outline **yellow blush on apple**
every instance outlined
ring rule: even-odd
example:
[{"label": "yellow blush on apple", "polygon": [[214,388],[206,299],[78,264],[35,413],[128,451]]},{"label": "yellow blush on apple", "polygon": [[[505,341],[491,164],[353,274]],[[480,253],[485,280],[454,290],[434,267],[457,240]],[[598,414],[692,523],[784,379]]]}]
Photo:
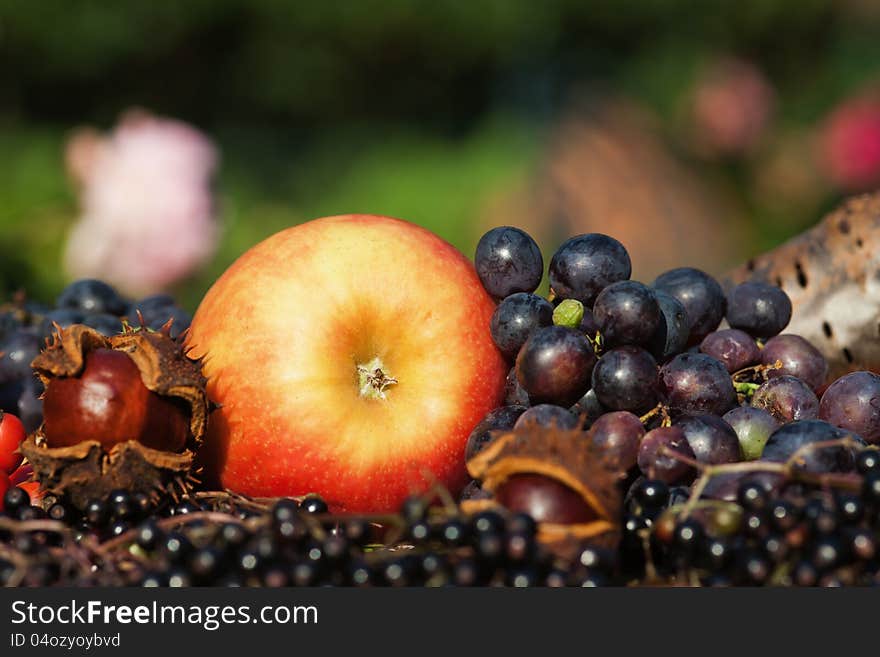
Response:
[{"label": "yellow blush on apple", "polygon": [[252,496],[291,496],[316,492],[336,510],[371,512],[394,511],[405,497],[438,482],[455,491],[465,483],[464,450],[469,431],[502,399],[507,366],[490,336],[489,324],[495,305],[483,288],[469,259],[430,231],[401,220],[372,215],[346,215],[315,220],[278,233],[247,251],[216,281],[197,310],[188,338],[189,356],[202,358],[210,398],[220,406],[210,418],[205,461],[222,486]]}]

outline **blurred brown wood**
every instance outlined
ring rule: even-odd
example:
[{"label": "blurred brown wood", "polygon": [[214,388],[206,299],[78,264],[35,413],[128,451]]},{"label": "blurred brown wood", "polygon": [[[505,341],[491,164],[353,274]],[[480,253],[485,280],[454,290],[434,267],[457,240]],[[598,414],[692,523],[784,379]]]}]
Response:
[{"label": "blurred brown wood", "polygon": [[725,201],[723,191],[709,188],[704,180],[680,161],[659,136],[660,132],[649,114],[628,102],[612,100],[590,110],[575,109],[555,127],[536,175],[519,189],[506,191],[503,197],[496,198],[484,216],[483,229],[499,225],[517,225],[537,238],[547,258],[565,238],[581,233],[601,232],[619,239],[629,250],[634,268],[633,277],[649,282],[661,271],[687,263],[719,275],[743,257],[744,232],[735,209]]},{"label": "blurred brown wood", "polygon": [[829,361],[831,378],[847,372],[864,369],[880,371],[880,192],[851,198],[825,217],[818,225],[769,252],[751,259],[744,265],[730,272],[729,281],[760,280],[780,285],[792,299],[793,319],[785,332],[799,334],[818,347]]}]

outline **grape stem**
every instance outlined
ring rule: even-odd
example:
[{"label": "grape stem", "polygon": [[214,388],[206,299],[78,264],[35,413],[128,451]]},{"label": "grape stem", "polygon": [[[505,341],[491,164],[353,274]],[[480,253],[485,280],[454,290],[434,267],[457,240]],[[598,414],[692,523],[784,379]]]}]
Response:
[{"label": "grape stem", "polygon": [[767,381],[769,372],[783,368],[783,362],[778,359],[772,364],[761,364],[744,368],[731,375],[732,380],[735,385],[741,382],[745,382],[757,378],[765,382]]},{"label": "grape stem", "polygon": [[666,405],[661,402],[656,406],[645,414],[639,417],[639,419],[643,425],[647,426],[650,421],[658,415],[661,417],[661,427],[668,427],[672,425],[669,409]]},{"label": "grape stem", "polygon": [[761,385],[757,383],[745,382],[738,382],[734,381],[734,387],[736,392],[746,397],[747,399],[752,397],[754,393]]},{"label": "grape stem", "polygon": [[657,451],[692,467],[700,472],[700,476],[694,484],[689,499],[685,504],[679,518],[685,520],[696,507],[697,502],[713,476],[725,474],[749,472],[758,472],[778,474],[790,480],[819,485],[825,487],[834,487],[855,490],[860,488],[863,479],[859,476],[847,473],[812,473],[801,470],[798,466],[802,466],[804,457],[811,452],[836,447],[853,448],[861,445],[850,437],[816,442],[801,446],[784,462],[755,461],[720,464],[707,464],[685,455],[664,445]]}]

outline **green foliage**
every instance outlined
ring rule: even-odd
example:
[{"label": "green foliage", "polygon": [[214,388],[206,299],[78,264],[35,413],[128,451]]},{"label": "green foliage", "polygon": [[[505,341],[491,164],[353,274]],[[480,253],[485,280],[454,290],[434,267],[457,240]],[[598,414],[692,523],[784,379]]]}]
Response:
[{"label": "green foliage", "polygon": [[[0,0],[0,56],[4,74],[0,101],[0,294],[24,285],[35,295],[50,299],[64,283],[59,261],[65,233],[77,214],[75,195],[63,173],[62,150],[68,129],[87,122],[108,128],[122,110],[136,104],[193,122],[216,138],[224,155],[219,184],[224,237],[218,257],[206,271],[178,291],[192,308],[213,279],[246,248],[280,229],[317,216],[354,211],[396,215],[422,223],[470,254],[479,235],[475,219],[493,194],[528,175],[537,164],[545,131],[573,95],[625,94],[658,114],[667,143],[683,144],[682,100],[703,65],[717,55],[735,54],[753,60],[768,76],[779,94],[777,130],[797,133],[817,124],[837,102],[880,75],[879,15],[868,2],[837,3],[832,0],[616,0],[521,2],[514,0],[343,0],[338,2],[290,2],[286,0],[197,0],[151,3],[132,0],[79,2]],[[757,248],[770,246],[812,220],[835,200],[828,196],[800,204],[784,200],[771,204],[755,190],[751,161],[700,165],[707,179],[737,200],[752,217]]]}]

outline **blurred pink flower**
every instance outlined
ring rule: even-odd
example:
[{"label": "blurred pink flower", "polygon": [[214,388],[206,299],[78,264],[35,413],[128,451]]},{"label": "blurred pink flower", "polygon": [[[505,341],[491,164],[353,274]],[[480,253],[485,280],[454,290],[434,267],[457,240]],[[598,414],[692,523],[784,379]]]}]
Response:
[{"label": "blurred pink flower", "polygon": [[699,145],[713,154],[740,155],[748,152],[756,146],[770,122],[775,106],[775,91],[763,74],[751,62],[735,59],[724,59],[710,66],[698,80],[692,92],[691,118]]},{"label": "blurred pink flower", "polygon": [[821,162],[827,174],[835,184],[848,191],[862,191],[880,184],[880,94],[867,94],[844,101],[831,114],[825,122],[821,140]]},{"label": "blurred pink flower", "polygon": [[188,276],[215,253],[219,237],[211,186],[218,159],[216,148],[204,134],[184,123],[139,112],[126,114],[110,134],[103,136],[92,130],[81,131],[69,141],[66,157],[69,172],[79,185],[82,215],[69,236],[65,256],[65,264],[70,276],[102,278],[128,294],[138,296],[160,291]]}]

